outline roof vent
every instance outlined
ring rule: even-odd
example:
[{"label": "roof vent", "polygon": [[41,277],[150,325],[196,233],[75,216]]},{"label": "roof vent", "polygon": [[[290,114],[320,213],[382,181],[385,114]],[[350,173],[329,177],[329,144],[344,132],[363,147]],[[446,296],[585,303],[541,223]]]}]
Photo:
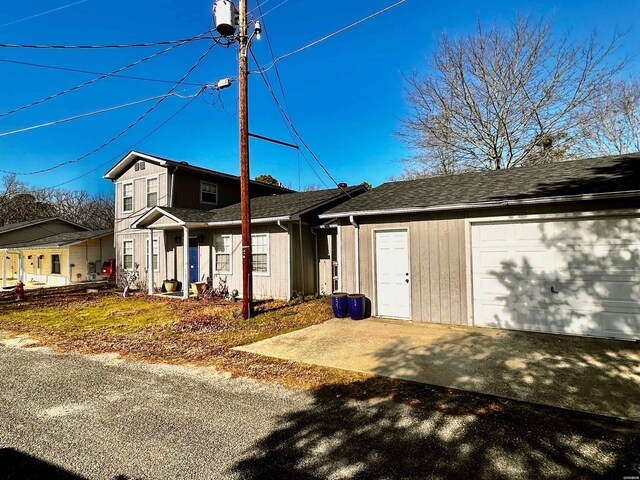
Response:
[{"label": "roof vent", "polygon": [[344,182],[340,182],[339,184],[338,182],[338,187],[341,188],[347,188],[348,186],[348,184]]},{"label": "roof vent", "polygon": [[180,161],[179,163],[183,165],[189,165],[187,161]]}]

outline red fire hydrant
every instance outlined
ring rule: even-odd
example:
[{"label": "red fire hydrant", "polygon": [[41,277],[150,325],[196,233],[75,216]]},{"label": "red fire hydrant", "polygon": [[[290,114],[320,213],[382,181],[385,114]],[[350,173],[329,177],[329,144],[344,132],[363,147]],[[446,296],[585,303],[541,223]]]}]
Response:
[{"label": "red fire hydrant", "polygon": [[24,283],[20,281],[18,282],[17,282],[13,290],[16,295],[17,300],[20,301],[25,299],[24,290]]}]

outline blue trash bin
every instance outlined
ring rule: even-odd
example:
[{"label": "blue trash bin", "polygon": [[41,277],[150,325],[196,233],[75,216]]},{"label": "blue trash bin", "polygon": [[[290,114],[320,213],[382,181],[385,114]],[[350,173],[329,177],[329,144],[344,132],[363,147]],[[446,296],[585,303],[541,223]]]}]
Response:
[{"label": "blue trash bin", "polygon": [[334,292],[332,295],[332,305],[333,313],[336,318],[344,318],[348,316],[349,305],[348,304],[348,294],[341,292]]},{"label": "blue trash bin", "polygon": [[350,317],[354,320],[362,320],[365,316],[365,303],[366,299],[365,295],[361,294],[352,294],[348,296],[348,305],[349,313]]}]

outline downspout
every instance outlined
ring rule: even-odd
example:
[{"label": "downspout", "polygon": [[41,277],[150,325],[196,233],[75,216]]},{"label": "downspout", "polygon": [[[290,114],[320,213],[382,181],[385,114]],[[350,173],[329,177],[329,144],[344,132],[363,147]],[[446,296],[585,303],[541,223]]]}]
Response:
[{"label": "downspout", "polygon": [[360,274],[359,267],[360,269],[359,250],[359,226],[355,220],[353,214],[349,218],[350,223],[354,226],[354,238],[355,260],[355,270],[354,274],[355,278],[355,285],[356,293],[360,293]]},{"label": "downspout", "polygon": [[299,228],[299,234],[300,256],[301,273],[302,285],[302,298],[304,302],[305,295],[305,271],[304,254],[303,245],[302,230],[302,226],[301,219],[298,220]]},{"label": "downspout", "polygon": [[311,227],[310,231],[314,238],[314,273],[315,281],[314,279],[315,287],[315,292],[318,296],[320,293],[320,287],[319,289],[320,283],[319,275],[318,244],[318,239],[317,232]]},{"label": "downspout", "polygon": [[277,226],[287,233],[287,263],[288,267],[287,286],[287,300],[291,299],[291,279],[292,275],[291,258],[291,237],[288,226],[286,227],[283,225],[281,220],[277,220]]}]

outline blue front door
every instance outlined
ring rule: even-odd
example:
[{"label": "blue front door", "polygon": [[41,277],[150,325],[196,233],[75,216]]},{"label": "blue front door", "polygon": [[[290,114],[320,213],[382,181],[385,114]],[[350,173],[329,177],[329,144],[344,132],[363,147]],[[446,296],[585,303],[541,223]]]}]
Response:
[{"label": "blue front door", "polygon": [[199,281],[199,265],[198,244],[198,240],[195,238],[189,240],[189,276],[190,282],[195,282]]}]

